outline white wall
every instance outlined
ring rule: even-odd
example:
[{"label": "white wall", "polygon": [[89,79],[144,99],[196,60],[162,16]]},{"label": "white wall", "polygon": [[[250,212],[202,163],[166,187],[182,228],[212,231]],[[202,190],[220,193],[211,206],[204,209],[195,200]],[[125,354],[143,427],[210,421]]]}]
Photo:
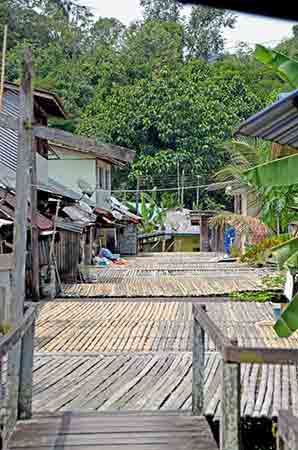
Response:
[{"label": "white wall", "polygon": [[[48,167],[49,177],[54,179],[77,192],[81,192],[78,186],[78,180],[82,179],[86,181],[96,190],[96,160],[81,160],[77,160],[48,160]],[[96,194],[94,193],[92,200],[96,201]]]},{"label": "white wall", "polygon": [[37,153],[36,156],[36,162],[37,178],[38,182],[45,183],[49,182],[48,181],[48,160]]}]

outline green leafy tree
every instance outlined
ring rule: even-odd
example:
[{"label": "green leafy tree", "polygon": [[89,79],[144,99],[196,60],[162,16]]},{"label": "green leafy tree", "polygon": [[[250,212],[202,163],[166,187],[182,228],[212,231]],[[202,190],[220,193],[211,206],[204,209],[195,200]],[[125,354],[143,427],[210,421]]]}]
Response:
[{"label": "green leafy tree", "polygon": [[144,16],[145,20],[171,21],[177,21],[180,19],[182,6],[178,1],[174,0],[140,0],[140,4],[143,9]]},{"label": "green leafy tree", "polygon": [[210,56],[217,55],[223,53],[224,47],[224,38],[223,33],[226,28],[233,28],[236,21],[236,16],[231,12],[224,10],[220,10],[203,6],[193,6],[191,12],[189,20],[186,29],[186,44],[188,55],[191,57],[202,58],[207,61]]}]

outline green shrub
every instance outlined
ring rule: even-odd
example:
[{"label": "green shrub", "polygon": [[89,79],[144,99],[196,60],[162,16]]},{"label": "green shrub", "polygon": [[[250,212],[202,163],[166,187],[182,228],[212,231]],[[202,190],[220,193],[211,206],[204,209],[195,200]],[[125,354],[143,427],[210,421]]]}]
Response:
[{"label": "green shrub", "polygon": [[279,236],[274,236],[266,238],[257,244],[249,246],[246,251],[244,255],[242,255],[241,260],[243,262],[249,263],[249,264],[258,266],[262,266],[265,264],[266,258],[272,248],[290,239],[290,236],[287,234],[283,234]]}]

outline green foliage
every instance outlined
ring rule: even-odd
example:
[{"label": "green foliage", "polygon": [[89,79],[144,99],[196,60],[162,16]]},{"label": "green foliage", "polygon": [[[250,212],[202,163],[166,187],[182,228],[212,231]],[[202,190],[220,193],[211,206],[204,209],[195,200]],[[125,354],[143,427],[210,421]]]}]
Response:
[{"label": "green foliage", "polygon": [[298,61],[295,60],[274,50],[272,50],[261,45],[256,45],[256,57],[258,61],[271,67],[275,70],[277,74],[293,88],[298,88]]},{"label": "green foliage", "polygon": [[286,275],[280,274],[276,275],[269,275],[262,278],[262,282],[265,287],[269,289],[283,289],[284,284],[286,279],[285,276]]},{"label": "green foliage", "polygon": [[281,234],[283,235],[269,237],[256,244],[252,245],[248,247],[245,253],[241,258],[241,261],[249,264],[258,266],[260,265],[264,265],[268,256],[271,252],[272,248],[281,243],[287,242],[290,238],[288,234]]},{"label": "green foliage", "polygon": [[231,12],[221,9],[215,9],[200,5],[198,6],[193,6],[191,12],[189,20],[186,27],[185,37],[188,54],[190,57],[201,58],[207,61],[212,56],[221,54],[224,49],[224,43],[223,30],[227,28],[233,28],[236,21],[236,16]]},{"label": "green foliage", "polygon": [[156,192],[153,192],[151,195],[143,193],[141,193],[141,200],[138,213],[139,213],[142,219],[142,223],[140,224],[140,228],[143,233],[150,233],[155,231],[158,229],[163,229],[165,221],[166,215],[166,211],[162,207],[158,206],[156,196]]},{"label": "green foliage", "polygon": [[166,66],[149,79],[144,78],[129,84],[114,84],[108,92],[98,89],[94,99],[84,112],[79,129],[81,134],[95,135],[105,140],[136,149],[138,157],[133,165],[131,174],[133,178],[140,175],[163,175],[165,179],[169,175],[177,172],[177,161],[186,173],[205,175],[206,182],[210,178],[210,174],[223,163],[225,156],[217,151],[222,141],[231,136],[235,125],[265,104],[265,100],[255,95],[252,88],[242,80],[236,71],[226,72],[219,63],[212,66],[198,60],[176,65],[172,67]]},{"label": "green foliage", "polygon": [[219,181],[236,181],[242,184],[248,184],[244,172],[248,169],[269,160],[270,154],[270,145],[266,142],[260,140],[253,143],[246,139],[240,140],[231,140],[224,144],[220,150],[226,155],[226,165],[216,173],[215,178]]},{"label": "green foliage", "polygon": [[230,256],[233,258],[237,258],[241,256],[241,254],[240,250],[236,245],[232,245],[230,249]]},{"label": "green foliage", "polygon": [[228,296],[233,300],[237,301],[250,302],[256,302],[260,303],[271,302],[278,302],[280,299],[280,295],[276,293],[268,291],[257,291],[255,292],[238,292],[232,293]]},{"label": "green foliage", "polygon": [[8,322],[2,322],[0,325],[0,334],[5,335],[11,332],[12,330],[12,325]]},{"label": "green foliage", "polygon": [[182,5],[175,0],[140,0],[140,4],[143,9],[144,16],[146,20],[172,21],[178,21],[180,18]]},{"label": "green foliage", "polygon": [[290,208],[293,204],[293,200],[297,192],[297,186],[292,186],[286,187],[275,187],[259,188],[259,193],[262,199],[261,218],[271,229],[283,232],[286,232],[289,222],[297,216],[297,213],[291,211]]}]

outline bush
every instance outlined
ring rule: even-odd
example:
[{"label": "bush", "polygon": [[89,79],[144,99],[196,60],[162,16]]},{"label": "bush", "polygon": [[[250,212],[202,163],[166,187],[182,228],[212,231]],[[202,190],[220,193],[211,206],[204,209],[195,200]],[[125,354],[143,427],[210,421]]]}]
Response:
[{"label": "bush", "polygon": [[283,234],[279,236],[274,236],[266,238],[257,244],[249,246],[246,251],[244,255],[241,257],[241,261],[254,265],[261,266],[265,264],[267,255],[269,254],[271,249],[276,246],[290,239],[290,235],[286,234]]}]

